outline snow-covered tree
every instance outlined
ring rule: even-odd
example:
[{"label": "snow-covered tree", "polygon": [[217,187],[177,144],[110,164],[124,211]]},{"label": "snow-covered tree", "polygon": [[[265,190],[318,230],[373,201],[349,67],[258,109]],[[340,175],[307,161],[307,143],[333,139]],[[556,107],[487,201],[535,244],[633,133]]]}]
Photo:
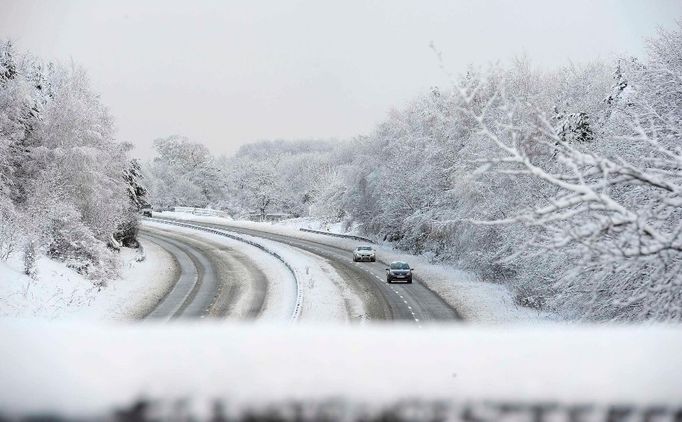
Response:
[{"label": "snow-covered tree", "polygon": [[467,105],[462,110],[477,123],[480,136],[499,148],[499,156],[484,159],[493,170],[517,178],[530,177],[547,185],[550,193],[544,200],[529,202],[526,207],[505,218],[489,221],[485,224],[520,223],[536,230],[535,246],[563,251],[581,258],[580,268],[568,269],[557,285],[557,303],[585,317],[617,319],[682,319],[681,267],[682,263],[682,153],[679,149],[682,128],[682,26],[677,31],[662,32],[658,38],[650,41],[650,59],[644,65],[628,69],[628,92],[608,102],[612,109],[596,145],[586,144],[584,127],[553,123],[546,113],[509,93],[500,89],[480,107],[472,101],[475,89],[489,81],[481,81],[471,89],[462,88],[461,95]]},{"label": "snow-covered tree", "polygon": [[264,141],[243,146],[234,157],[219,160],[225,176],[224,206],[234,214],[242,214],[257,213],[263,218],[268,212],[282,212],[297,216],[307,215],[317,196],[318,192],[320,174],[326,171],[330,166],[332,142],[318,141],[279,141]]},{"label": "snow-covered tree", "polygon": [[147,190],[143,185],[142,181],[143,177],[141,167],[138,160],[134,159],[129,162],[128,166],[123,173],[123,178],[126,184],[129,203],[127,211],[120,222],[116,232],[113,238],[125,246],[138,247],[137,237],[139,226],[138,212],[144,207],[148,205],[147,198]]},{"label": "snow-covered tree", "polygon": [[97,94],[93,92],[84,71],[74,65],[67,67],[44,63],[31,55],[17,52],[10,42],[1,42],[0,50],[0,226],[12,227],[9,235],[0,232],[0,244],[15,243],[14,249],[22,243],[27,264],[33,262],[37,253],[45,253],[54,258],[66,261],[73,267],[99,282],[116,272],[117,262],[110,247],[119,244],[113,237],[122,222],[130,217],[126,182],[123,171],[127,168],[129,147],[115,141],[112,120]]},{"label": "snow-covered tree", "polygon": [[220,169],[215,165],[214,158],[204,145],[191,142],[188,138],[177,136],[171,136],[154,140],[154,147],[157,154],[152,163],[146,167],[150,182],[149,186],[151,202],[155,205],[163,207],[182,206],[194,206],[201,207],[216,203],[221,199],[223,184]]},{"label": "snow-covered tree", "polygon": [[127,167],[124,171],[123,177],[127,185],[127,191],[130,202],[136,212],[148,205],[147,198],[147,190],[142,181],[144,177],[142,171],[140,163],[137,159],[132,159]]}]

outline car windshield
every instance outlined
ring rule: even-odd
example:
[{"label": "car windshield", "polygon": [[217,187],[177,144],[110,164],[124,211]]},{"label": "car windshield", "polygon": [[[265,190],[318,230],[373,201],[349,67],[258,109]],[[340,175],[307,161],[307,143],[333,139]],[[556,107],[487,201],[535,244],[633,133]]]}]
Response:
[{"label": "car windshield", "polygon": [[366,251],[371,251],[372,249],[372,247],[366,246],[361,246],[357,248],[357,250]]},{"label": "car windshield", "polygon": [[393,262],[395,263],[391,263],[390,268],[393,269],[401,269],[403,270],[410,269],[409,265],[407,263],[403,262]]}]

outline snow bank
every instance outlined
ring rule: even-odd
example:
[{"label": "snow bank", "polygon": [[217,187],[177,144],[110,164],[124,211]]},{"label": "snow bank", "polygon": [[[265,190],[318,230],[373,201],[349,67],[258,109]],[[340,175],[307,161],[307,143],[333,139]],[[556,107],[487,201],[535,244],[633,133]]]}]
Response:
[{"label": "snow bank", "polygon": [[[376,245],[379,260],[385,262],[400,260],[409,262],[416,269],[415,273],[419,281],[438,294],[449,304],[454,307],[465,320],[476,322],[491,323],[522,322],[540,321],[559,317],[517,305],[510,290],[505,286],[481,281],[474,275],[447,265],[432,264],[427,257],[407,254],[396,250],[387,244]],[[319,230],[324,228],[322,223],[316,224],[313,219],[309,218],[273,223],[265,223],[246,221],[236,221],[213,217],[205,217],[173,212],[155,213],[157,217],[170,218],[223,225],[227,227],[242,227],[304,239],[316,241],[346,249],[350,252],[361,242],[301,231],[301,227]],[[330,231],[337,230],[341,233],[340,224],[328,226]]]},{"label": "snow bank", "polygon": [[464,325],[426,326],[421,330],[406,325],[324,326],[233,324],[203,321],[196,323],[119,325],[10,322],[0,322],[0,338],[6,339],[0,353],[0,409],[7,411],[27,411],[94,412],[131,402],[141,396],[171,400],[186,398],[201,404],[219,397],[228,399],[230,404],[271,402],[279,400],[341,398],[379,405],[406,398],[465,400],[508,400],[558,403],[603,403],[680,404],[680,380],[682,376],[682,331],[679,327],[657,326],[624,327],[586,326],[487,327]]},{"label": "snow bank", "polygon": [[242,235],[246,239],[258,243],[275,252],[290,264],[297,276],[302,299],[301,310],[299,320],[305,321],[321,322],[325,321],[346,322],[351,320],[362,321],[367,313],[362,299],[355,295],[335,269],[323,258],[311,253],[294,248],[278,242],[252,236]]},{"label": "snow bank", "polygon": [[11,260],[7,262],[0,262],[0,317],[17,317],[58,318],[90,306],[97,292],[97,288],[93,283],[69,268],[64,264],[41,257],[36,262],[38,276],[35,281],[22,273],[19,260]]},{"label": "snow bank", "polygon": [[121,248],[121,279],[111,280],[100,290],[90,281],[62,263],[42,257],[37,261],[38,276],[35,281],[21,273],[21,263],[16,256],[8,262],[0,262],[0,317],[51,319],[67,318],[88,319],[129,319],[141,317],[162,298],[175,280],[175,265],[172,256],[154,244],[142,241],[146,257],[141,263],[137,261],[137,251],[127,248]]}]

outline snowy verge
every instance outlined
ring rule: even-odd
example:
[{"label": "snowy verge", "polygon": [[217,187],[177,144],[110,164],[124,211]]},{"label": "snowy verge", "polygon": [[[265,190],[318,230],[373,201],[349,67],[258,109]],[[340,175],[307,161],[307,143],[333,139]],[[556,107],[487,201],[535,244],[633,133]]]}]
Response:
[{"label": "snowy verge", "polygon": [[[414,267],[417,279],[440,296],[466,320],[474,322],[496,323],[542,321],[549,319],[559,319],[556,316],[520,306],[515,303],[512,292],[505,286],[479,280],[474,274],[460,270],[452,266],[430,263],[427,257],[408,254],[398,251],[386,244],[376,245],[379,260],[385,263],[396,260],[407,261]],[[299,228],[309,228],[317,230],[321,227],[309,218],[273,223],[266,223],[230,220],[217,217],[204,217],[174,212],[154,213],[157,217],[209,223],[223,225],[227,227],[241,227],[324,243],[351,251],[358,245],[358,241],[332,237],[321,234],[300,231]],[[330,230],[340,230],[340,225],[329,226]]]},{"label": "snowy verge", "polygon": [[216,398],[226,398],[232,406],[242,403],[266,403],[279,400],[341,398],[379,405],[406,398],[473,400],[510,400],[546,403],[577,403],[680,404],[680,380],[682,376],[682,329],[669,326],[579,326],[490,327],[465,325],[429,326],[420,330],[406,325],[333,326],[309,325],[230,324],[215,322],[164,324],[79,324],[0,321],[0,337],[6,340],[0,352],[0,409],[7,411],[38,411],[95,412],[132,402],[141,395],[155,399],[177,400],[183,397],[205,405]]},{"label": "snowy verge", "polygon": [[120,279],[110,280],[105,287],[97,288],[92,282],[65,265],[42,256],[37,261],[37,277],[34,281],[20,271],[21,263],[17,256],[7,262],[0,262],[0,317],[50,319],[70,318],[83,319],[131,319],[140,318],[164,296],[175,280],[175,263],[169,254],[154,244],[142,241],[146,259],[139,261],[138,251],[123,247],[120,252],[121,274]]}]

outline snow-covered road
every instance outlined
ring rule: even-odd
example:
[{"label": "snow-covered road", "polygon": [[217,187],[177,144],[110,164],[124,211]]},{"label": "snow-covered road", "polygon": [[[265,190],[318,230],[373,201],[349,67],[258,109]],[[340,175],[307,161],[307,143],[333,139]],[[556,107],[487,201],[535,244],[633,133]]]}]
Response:
[{"label": "snow-covered road", "polygon": [[211,317],[244,320],[257,318],[281,320],[290,318],[296,305],[296,291],[295,282],[282,263],[261,249],[236,240],[210,234],[147,221],[141,231],[143,238],[167,250],[179,264],[180,272],[174,287],[147,316],[148,319],[195,318]]},{"label": "snow-covered road", "polygon": [[[335,322],[363,321],[369,318],[362,295],[348,289],[344,280],[327,261],[316,255],[265,239],[196,226],[182,226],[148,219],[143,226],[144,237],[158,240],[157,244],[167,248],[168,252],[174,255],[183,269],[174,289],[154,311],[151,316],[166,319],[173,317],[208,317],[288,321],[292,320],[312,322],[330,321]],[[217,276],[217,292],[211,290],[212,280],[207,287],[202,287],[202,277],[206,274]],[[214,296],[214,301],[199,300],[199,304],[195,304],[197,290],[205,297]],[[183,313],[182,309],[187,306],[202,310],[197,313]],[[203,265],[196,255],[202,255]]]},{"label": "snow-covered road", "polygon": [[[319,242],[290,237],[251,229],[193,222],[185,227],[166,225],[166,231],[181,232],[186,236],[195,237],[206,237],[196,228],[209,228],[238,235],[248,241],[257,243],[276,253],[291,264],[299,282],[302,293],[301,319],[318,321],[323,320],[399,320],[412,322],[420,326],[425,322],[432,321],[454,320],[459,318],[458,313],[435,293],[419,282],[409,285],[395,284],[389,285],[385,283],[385,263],[354,263],[349,252],[338,247]],[[163,222],[155,219],[153,222],[147,221],[146,226],[152,225],[158,229],[164,226]],[[271,296],[271,300],[279,298]]]},{"label": "snow-covered road", "polygon": [[204,254],[197,249],[186,243],[175,240],[168,236],[151,234],[154,232],[143,233],[142,238],[155,243],[170,253],[178,264],[180,268],[178,279],[173,288],[163,299],[146,317],[153,319],[168,319],[176,317],[202,317],[206,315],[218,294],[218,286],[214,267]]}]

